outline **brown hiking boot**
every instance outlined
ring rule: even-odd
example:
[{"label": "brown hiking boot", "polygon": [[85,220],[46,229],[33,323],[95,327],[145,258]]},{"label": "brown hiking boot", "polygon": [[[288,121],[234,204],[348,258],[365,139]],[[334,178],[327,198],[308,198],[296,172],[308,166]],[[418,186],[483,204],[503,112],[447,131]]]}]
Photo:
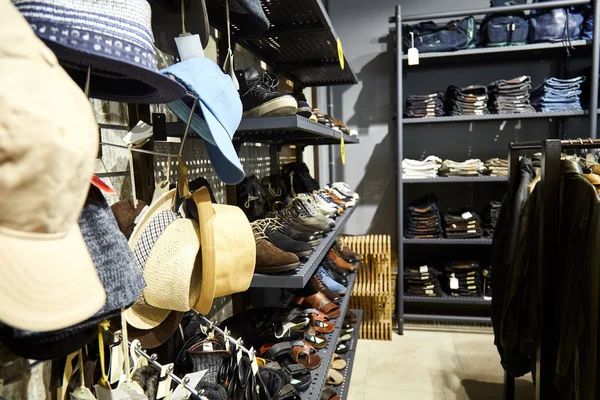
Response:
[{"label": "brown hiking boot", "polygon": [[256,272],[266,274],[284,272],[293,270],[300,266],[300,262],[298,258],[295,254],[283,251],[270,242],[264,233],[254,228],[254,234],[256,242],[256,265],[255,270]]}]

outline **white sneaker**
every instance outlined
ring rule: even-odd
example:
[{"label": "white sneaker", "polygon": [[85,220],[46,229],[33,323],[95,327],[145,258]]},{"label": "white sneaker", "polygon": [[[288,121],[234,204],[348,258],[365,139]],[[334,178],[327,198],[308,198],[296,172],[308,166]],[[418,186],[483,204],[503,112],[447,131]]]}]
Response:
[{"label": "white sneaker", "polygon": [[317,209],[324,215],[328,217],[331,217],[338,212],[338,207],[333,204],[326,201],[321,197],[316,194],[312,194],[311,196],[313,201],[316,206]]},{"label": "white sneaker", "polygon": [[343,195],[347,197],[349,197],[355,200],[358,200],[360,196],[357,193],[350,189],[349,185],[344,182],[336,182],[331,185],[331,186]]},{"label": "white sneaker", "polygon": [[335,226],[334,220],[325,215],[321,212],[313,199],[311,195],[305,193],[301,193],[297,195],[297,201],[301,202],[313,217],[327,224],[331,227]]}]

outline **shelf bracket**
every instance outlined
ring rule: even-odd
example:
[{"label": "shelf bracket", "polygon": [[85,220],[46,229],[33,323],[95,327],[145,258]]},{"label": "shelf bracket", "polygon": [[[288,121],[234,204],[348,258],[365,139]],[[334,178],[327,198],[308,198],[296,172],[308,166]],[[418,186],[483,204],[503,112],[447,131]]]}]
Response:
[{"label": "shelf bracket", "polygon": [[297,144],[295,150],[295,154],[296,162],[302,162],[303,160],[303,154],[306,146],[301,144]]}]

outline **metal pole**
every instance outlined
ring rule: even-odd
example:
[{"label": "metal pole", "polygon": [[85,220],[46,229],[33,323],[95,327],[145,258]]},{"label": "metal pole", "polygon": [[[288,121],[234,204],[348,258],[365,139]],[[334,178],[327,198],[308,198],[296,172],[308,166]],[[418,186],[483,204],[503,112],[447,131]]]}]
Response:
[{"label": "metal pole", "polygon": [[[335,156],[334,145],[328,145],[329,165],[329,185],[335,182],[336,175],[335,172],[335,165],[336,167]],[[327,93],[326,97],[327,103],[327,114],[331,117],[333,113],[333,90],[332,86],[327,86]]]},{"label": "metal pole", "polygon": [[592,0],[593,11],[594,15],[593,51],[592,64],[592,75],[590,81],[591,88],[590,93],[589,115],[590,119],[590,133],[589,137],[593,139],[597,138],[598,110],[598,96],[599,92],[598,88],[600,68],[600,0]]},{"label": "metal pole", "polygon": [[403,297],[404,289],[403,273],[404,261],[403,215],[403,188],[402,171],[403,149],[403,71],[402,48],[402,21],[401,6],[397,4],[395,15],[396,19],[395,23],[396,27],[395,53],[396,71],[396,136],[397,156],[396,165],[397,199],[397,252],[398,256],[397,287],[397,294],[396,311],[398,322],[398,333],[403,335],[404,323],[404,301]]}]

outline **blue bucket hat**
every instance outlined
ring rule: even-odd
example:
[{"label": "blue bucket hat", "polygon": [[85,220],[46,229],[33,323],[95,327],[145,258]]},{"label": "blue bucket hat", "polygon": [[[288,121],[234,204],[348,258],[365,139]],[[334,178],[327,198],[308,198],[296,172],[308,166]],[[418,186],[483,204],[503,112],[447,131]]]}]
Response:
[{"label": "blue bucket hat", "polygon": [[[173,65],[161,71],[163,74],[173,77],[199,99],[191,123],[191,128],[205,140],[206,149],[212,164],[218,176],[227,184],[237,184],[244,179],[245,173],[232,143],[233,137],[240,123],[242,116],[242,104],[237,91],[230,76],[223,73],[217,64],[205,57],[196,57]],[[166,105],[183,121],[188,121],[194,99],[188,97],[184,100],[177,100]]]}]

